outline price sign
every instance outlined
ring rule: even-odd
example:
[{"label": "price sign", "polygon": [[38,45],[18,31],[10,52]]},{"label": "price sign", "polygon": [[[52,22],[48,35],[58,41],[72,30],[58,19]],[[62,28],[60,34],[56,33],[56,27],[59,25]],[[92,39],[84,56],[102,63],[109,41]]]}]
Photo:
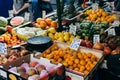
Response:
[{"label": "price sign", "polygon": [[97,35],[97,34],[93,36],[93,42],[94,44],[98,42],[100,42],[100,35]]},{"label": "price sign", "polygon": [[77,26],[76,26],[72,24],[68,27],[70,27],[69,32],[75,35],[76,35],[76,32]]},{"label": "price sign", "polygon": [[108,30],[108,35],[116,35],[115,30],[114,28]]},{"label": "price sign", "polygon": [[92,5],[92,9],[94,10],[98,10],[98,4],[96,3]]},{"label": "price sign", "polygon": [[81,42],[81,39],[75,38],[74,38],[70,46],[71,49],[78,50],[79,47]]},{"label": "price sign", "polygon": [[13,10],[9,10],[8,13],[9,13],[9,17],[13,17]]},{"label": "price sign", "polygon": [[0,54],[5,53],[6,55],[7,51],[7,47],[5,43],[0,43]]},{"label": "price sign", "polygon": [[112,27],[118,27],[120,24],[120,22],[117,20],[115,20],[112,25]]}]

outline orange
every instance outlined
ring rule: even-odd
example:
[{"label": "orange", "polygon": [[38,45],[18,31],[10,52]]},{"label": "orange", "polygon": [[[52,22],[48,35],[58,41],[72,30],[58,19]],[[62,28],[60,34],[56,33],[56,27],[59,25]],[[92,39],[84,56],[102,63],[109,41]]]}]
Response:
[{"label": "orange", "polygon": [[57,21],[52,21],[50,26],[56,28],[57,28],[58,24]]},{"label": "orange", "polygon": [[77,56],[77,52],[73,52],[73,55],[76,59]]},{"label": "orange", "polygon": [[63,62],[63,65],[66,67],[68,67],[68,63],[67,62]]},{"label": "orange", "polygon": [[49,27],[51,25],[52,19],[48,18],[46,19],[45,20],[46,23]]},{"label": "orange", "polygon": [[75,64],[79,64],[79,59],[75,59],[74,62]]},{"label": "orange", "polygon": [[40,28],[40,24],[36,23],[35,22],[35,26],[39,28]]},{"label": "orange", "polygon": [[50,59],[50,61],[55,62],[57,62],[53,59]]},{"label": "orange", "polygon": [[88,53],[87,56],[90,58],[92,55],[92,53]]},{"label": "orange", "polygon": [[80,65],[84,66],[86,63],[84,60],[81,60],[80,63]]},{"label": "orange", "polygon": [[42,28],[42,29],[48,26],[47,25],[45,22],[46,21],[41,21],[40,24],[40,28]]},{"label": "orange", "polygon": [[48,54],[51,52],[50,49],[48,49],[44,52]]},{"label": "orange", "polygon": [[73,69],[73,66],[69,66],[70,69]]},{"label": "orange", "polygon": [[44,20],[43,18],[37,18],[36,21],[39,25],[41,21],[45,21]]},{"label": "orange", "polygon": [[73,67],[76,68],[77,66],[77,64],[73,64]]},{"label": "orange", "polygon": [[81,55],[82,54],[78,55],[78,58],[81,60],[83,60],[83,56]]},{"label": "orange", "polygon": [[83,72],[84,72],[85,68],[84,66],[80,66],[80,70],[78,71]]},{"label": "orange", "polygon": [[68,61],[68,65],[72,66],[73,65],[73,61]]},{"label": "orange", "polygon": [[74,68],[75,71],[79,71],[79,68]]},{"label": "orange", "polygon": [[92,70],[91,69],[90,65],[89,67],[86,67],[87,72],[88,71]]},{"label": "orange", "polygon": [[91,61],[95,61],[96,59],[96,58],[93,54],[91,57]]},{"label": "orange", "polygon": [[62,58],[59,58],[58,61],[60,64],[62,62]]},{"label": "orange", "polygon": [[84,75],[86,75],[90,72],[86,70],[85,70],[84,73]]}]

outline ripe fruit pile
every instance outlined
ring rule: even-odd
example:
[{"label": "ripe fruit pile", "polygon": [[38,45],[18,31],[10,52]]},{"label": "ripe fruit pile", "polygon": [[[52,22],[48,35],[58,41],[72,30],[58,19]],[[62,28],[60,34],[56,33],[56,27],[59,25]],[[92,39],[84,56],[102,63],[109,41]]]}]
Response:
[{"label": "ripe fruit pile", "polygon": [[36,21],[36,25],[35,23],[36,26],[41,28],[44,29],[52,27],[57,28],[58,26],[58,25],[57,21],[53,21],[53,20],[49,18],[45,19],[41,18],[37,18]]},{"label": "ripe fruit pile", "polygon": [[[64,67],[63,66],[59,66],[59,65],[52,65],[52,64],[51,65],[49,64],[49,65],[44,65],[44,64],[37,63],[39,62],[33,61],[28,64],[28,63],[24,63],[21,66],[18,67],[13,67],[9,69],[9,71],[16,72],[16,73],[19,73],[24,78],[28,80],[49,80],[49,78],[53,80],[52,78],[57,77],[55,75],[62,76],[61,80],[63,80],[63,76],[62,75],[64,74]],[[52,78],[50,78],[52,76]]]},{"label": "ripe fruit pile", "polygon": [[[65,42],[69,44],[70,44],[75,37],[73,34],[68,33],[70,32],[57,32],[55,33],[50,33],[47,35],[51,38],[53,39],[51,40],[56,40],[60,42]],[[80,36],[76,36],[76,38],[79,38],[80,40]]]},{"label": "ripe fruit pile", "polygon": [[52,61],[52,62],[56,62],[61,63],[66,67],[76,71],[84,73],[84,75],[87,75],[90,71],[95,65],[99,59],[100,58],[98,58],[94,55],[91,53],[85,53],[78,51],[77,52],[69,48],[67,48],[63,50],[62,48],[58,47],[58,45],[54,45],[54,46],[48,49],[43,53],[43,57],[44,57]]},{"label": "ripe fruit pile", "polygon": [[12,35],[8,33],[6,34],[2,34],[4,35],[0,36],[0,41],[6,43],[8,47],[13,46],[19,45],[20,44],[24,44],[24,41],[19,40],[17,36],[18,35]]},{"label": "ripe fruit pile", "polygon": [[109,15],[107,12],[102,9],[99,9],[95,11],[91,9],[89,10],[88,10],[84,13],[89,16],[85,18],[88,20],[95,21],[96,23],[101,22],[105,22],[112,23],[114,19],[119,19],[116,15],[112,14],[114,15]]},{"label": "ripe fruit pile", "polygon": [[0,55],[0,65],[4,64],[8,62],[11,62],[17,59],[26,55],[30,54],[32,52],[28,52],[30,51],[24,49],[23,47],[20,52],[18,49],[14,49],[7,52],[9,53]]}]

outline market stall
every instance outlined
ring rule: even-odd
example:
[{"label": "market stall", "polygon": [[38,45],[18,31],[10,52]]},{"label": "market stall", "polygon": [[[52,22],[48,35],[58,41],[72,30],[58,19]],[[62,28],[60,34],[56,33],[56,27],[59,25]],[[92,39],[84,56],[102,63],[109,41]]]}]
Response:
[{"label": "market stall", "polygon": [[[119,34],[120,26],[120,17],[116,14],[109,12],[103,8],[99,6],[96,3],[92,5],[90,3],[86,5],[84,5],[84,8],[78,5],[74,7],[74,0],[71,0],[71,4],[68,6],[61,5],[63,10],[61,10],[60,0],[57,0],[58,7],[57,11],[50,14],[46,15],[46,18],[37,18],[35,22],[25,22],[23,17],[19,17],[19,16],[11,18],[8,21],[5,17],[0,17],[0,53],[0,79],[15,80],[93,80],[93,77],[95,77],[95,74],[101,74],[98,76],[103,76],[101,71],[106,72],[102,69],[105,69],[107,73],[107,71],[114,73],[110,75],[114,74],[116,79],[120,80],[119,75],[119,70],[120,70],[116,64],[114,64],[111,67],[111,63],[114,59],[113,55],[114,56],[117,57],[118,62],[120,51],[120,32]],[[63,3],[61,4],[64,4],[64,0]],[[104,79],[99,78],[102,80]],[[98,71],[101,70],[100,72]]]}]

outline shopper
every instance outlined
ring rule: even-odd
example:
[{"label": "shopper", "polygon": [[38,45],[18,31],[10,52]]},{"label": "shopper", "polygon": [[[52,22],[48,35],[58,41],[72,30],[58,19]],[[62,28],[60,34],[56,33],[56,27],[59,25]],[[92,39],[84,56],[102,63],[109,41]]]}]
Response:
[{"label": "shopper", "polygon": [[45,10],[47,14],[53,11],[52,6],[50,2],[50,0],[38,0],[38,4],[40,9],[42,8],[42,10]]},{"label": "shopper", "polygon": [[0,16],[7,17],[5,18],[9,17],[9,10],[12,10],[13,2],[13,0],[0,0]]},{"label": "shopper", "polygon": [[43,8],[39,7],[38,0],[31,0],[30,3],[30,10],[29,8],[30,12],[30,21],[35,21],[38,17],[42,17],[42,9]]},{"label": "shopper", "polygon": [[28,10],[29,5],[28,0],[12,0],[14,1],[13,8],[13,12],[14,16],[20,16],[24,17],[25,16],[25,12],[29,11]]}]

